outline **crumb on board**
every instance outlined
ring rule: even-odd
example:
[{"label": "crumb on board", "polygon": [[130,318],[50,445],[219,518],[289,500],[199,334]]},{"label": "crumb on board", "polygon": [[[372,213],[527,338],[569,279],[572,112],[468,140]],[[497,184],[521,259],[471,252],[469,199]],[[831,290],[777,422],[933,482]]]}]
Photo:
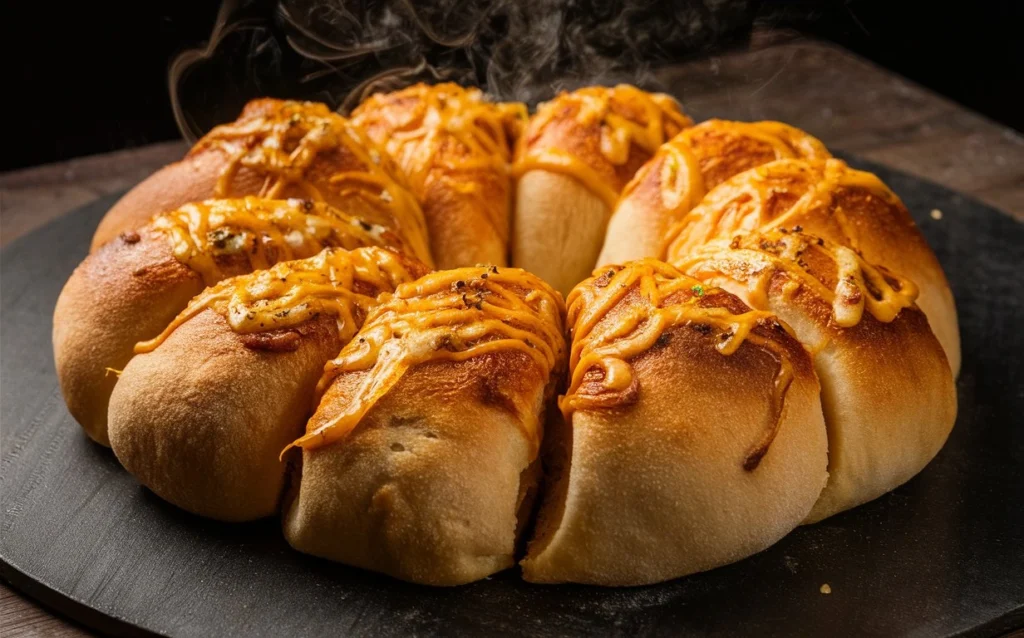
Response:
[{"label": "crumb on board", "polygon": [[943,216],[943,214],[941,210],[937,209],[932,209],[930,213],[931,218],[935,220],[941,220]]},{"label": "crumb on board", "polygon": [[829,584],[825,583],[826,584],[822,584],[819,590],[821,594],[825,594],[826,595],[831,594],[831,588]]}]

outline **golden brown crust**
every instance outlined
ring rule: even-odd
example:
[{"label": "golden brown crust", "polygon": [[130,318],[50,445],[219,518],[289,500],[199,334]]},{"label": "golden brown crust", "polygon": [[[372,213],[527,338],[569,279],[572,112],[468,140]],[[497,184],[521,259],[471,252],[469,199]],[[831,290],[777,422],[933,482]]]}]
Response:
[{"label": "golden brown crust", "polygon": [[589,274],[598,256],[610,212],[623,186],[664,141],[693,123],[681,112],[673,99],[665,95],[647,93],[633,87],[622,85],[613,88],[590,87],[563,94],[540,106],[517,145],[514,172],[518,179],[511,262],[541,276],[564,295]]},{"label": "golden brown crust", "polygon": [[251,195],[280,199],[295,198],[326,202],[347,213],[387,227],[399,234],[419,260],[431,263],[421,210],[402,182],[395,179],[397,169],[365,139],[361,132],[322,104],[263,99],[249,104],[236,122],[215,128],[197,144],[183,160],[165,167],[127,193],[103,218],[93,240],[93,250],[122,232],[140,227],[154,214],[210,198],[227,198]]},{"label": "golden brown crust", "polygon": [[[561,168],[595,192],[609,208],[614,204],[614,199],[636,172],[651,156],[659,145],[692,124],[672,98],[662,94],[648,93],[627,85],[613,87],[587,87],[568,93],[561,93],[553,100],[540,105],[517,144],[515,173],[520,176],[531,170],[557,170]],[[553,158],[547,159],[549,152],[572,162],[574,166],[564,166],[564,162]]]},{"label": "golden brown crust", "polygon": [[94,441],[109,446],[107,430],[107,404],[120,372],[132,357],[135,343],[156,336],[204,285],[201,276],[173,257],[167,238],[144,229],[109,242],[78,266],[64,287],[54,310],[53,340],[56,371],[69,411]]},{"label": "golden brown crust", "polygon": [[[869,501],[891,490],[918,473],[942,447],[956,418],[956,394],[948,363],[925,318],[909,298],[901,296],[910,284],[881,269],[873,275],[843,267],[845,248],[799,233],[774,232],[734,240],[731,246],[723,242],[699,248],[681,268],[712,285],[724,286],[754,307],[774,312],[791,326],[805,347],[812,353],[822,388],[822,404],[829,435],[829,482],[808,518],[812,522]],[[863,304],[864,311],[850,316],[845,307]]]},{"label": "golden brown crust", "polygon": [[646,257],[658,257],[668,229],[701,201],[705,193],[732,176],[769,162],[784,158],[823,159],[831,157],[821,142],[804,132],[781,123],[768,121],[751,123],[717,120],[710,120],[686,129],[660,147],[654,157],[641,168],[623,191],[611,218],[598,264],[615,263]]},{"label": "golden brown crust", "polygon": [[670,261],[683,257],[698,246],[716,238],[728,238],[739,232],[779,227],[796,228],[855,249],[870,263],[880,265],[913,281],[921,291],[918,303],[943,347],[955,376],[959,369],[960,349],[956,311],[952,293],[940,264],[900,199],[872,174],[851,169],[838,159],[822,162],[780,160],[737,175],[713,190],[704,200],[669,231],[666,252]]},{"label": "golden brown crust", "polygon": [[55,310],[53,339],[57,373],[70,411],[94,440],[107,446],[107,403],[119,372],[131,358],[135,343],[157,337],[200,290],[225,278],[272,266],[277,261],[311,256],[327,246],[401,245],[394,234],[321,204],[295,200],[287,201],[246,198],[235,200],[210,200],[156,216],[138,231],[128,231],[87,257],[65,285]]},{"label": "golden brown crust", "polygon": [[[516,352],[482,356],[458,363],[442,361],[423,364],[413,369],[361,420],[358,428],[341,443],[303,451],[301,482],[296,499],[285,509],[284,532],[289,543],[300,551],[384,573],[413,582],[437,585],[455,585],[477,580],[513,565],[522,474],[537,455],[522,429],[538,426],[520,419],[536,420],[542,409],[547,379],[532,373],[525,355]],[[312,425],[332,417],[355,393],[362,372],[340,376],[324,396]],[[531,413],[521,416],[508,409],[505,396],[514,390],[517,402],[532,403]]]},{"label": "golden brown crust", "polygon": [[326,370],[324,396],[298,445],[303,447],[301,481],[293,502],[286,508],[285,535],[293,547],[302,551],[420,583],[452,586],[481,578],[512,565],[522,501],[536,480],[529,470],[536,462],[545,399],[551,396],[553,373],[563,366],[560,299],[538,279],[515,269],[464,268],[452,273],[435,273],[401,288],[371,315],[357,337]]},{"label": "golden brown crust", "polygon": [[525,116],[525,106],[518,103],[489,103],[479,90],[444,83],[432,86],[418,84],[396,92],[371,96],[352,112],[352,122],[363,128],[369,137],[387,151],[401,170],[413,193],[420,200],[426,220],[433,254],[440,269],[487,263],[501,266],[506,263],[511,185],[508,170],[514,139]]},{"label": "golden brown crust", "polygon": [[285,464],[277,458],[282,448],[301,432],[312,405],[312,397],[324,363],[342,346],[334,318],[325,315],[285,331],[296,336],[292,348],[281,351],[251,346],[243,335],[235,333],[220,315],[208,309],[176,329],[157,350],[134,357],[125,368],[110,400],[110,443],[121,464],[143,484],[167,501],[191,512],[219,520],[246,521],[275,514],[285,477]]},{"label": "golden brown crust", "polygon": [[[718,312],[739,316],[749,309],[726,292],[711,289],[695,291],[683,286],[666,298],[666,305],[685,304],[693,313],[668,326],[652,346],[627,359],[634,380],[625,392],[612,393],[610,402],[580,405],[571,415],[561,476],[549,490],[538,519],[537,532],[523,563],[524,577],[533,583],[576,582],[604,585],[634,585],[658,582],[731,562],[760,551],[786,534],[806,516],[826,481],[827,452],[816,379],[809,359],[801,346],[769,317],[757,319],[749,336],[729,355],[721,353],[722,333]],[[648,308],[639,281],[591,330],[597,336],[627,320],[636,311]],[[578,295],[577,331],[600,296]],[[791,371],[780,413],[775,399],[784,358]],[[608,384],[608,373],[597,372],[580,390],[600,395],[606,390],[585,388],[587,383]],[[753,464],[750,456],[774,424],[774,435]],[[579,285],[611,288],[617,282],[599,277]],[[656,320],[654,313],[644,310],[648,322]],[[687,284],[686,277],[666,275]]]},{"label": "golden brown crust", "polygon": [[224,520],[250,520],[274,513],[286,471],[278,456],[285,445],[299,435],[313,407],[317,384],[326,363],[351,338],[379,297],[422,273],[422,267],[380,247],[351,250],[330,249],[308,259],[280,263],[266,270],[226,280],[200,293],[156,340],[136,345],[136,355],[126,367],[110,400],[110,439],[118,460],[143,483],[166,499],[194,513]]}]

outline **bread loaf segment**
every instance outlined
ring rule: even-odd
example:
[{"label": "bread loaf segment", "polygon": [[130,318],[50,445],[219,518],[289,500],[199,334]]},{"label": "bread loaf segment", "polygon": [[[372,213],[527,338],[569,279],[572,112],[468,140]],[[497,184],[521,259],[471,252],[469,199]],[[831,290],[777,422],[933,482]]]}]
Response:
[{"label": "bread loaf segment", "polygon": [[312,408],[315,388],[324,366],[353,335],[380,295],[424,272],[422,266],[382,249],[364,248],[353,251],[327,250],[310,259],[282,263],[263,271],[223,281],[201,293],[159,337],[136,347],[140,354],[127,363],[110,402],[110,442],[119,460],[138,480],[166,500],[196,514],[227,521],[244,521],[276,513],[286,468],[279,458],[280,450],[299,434]]},{"label": "bread loaf segment", "polygon": [[946,440],[956,418],[956,392],[947,361],[922,312],[913,304],[918,291],[912,282],[866,262],[851,249],[807,234],[777,230],[704,245],[679,262],[680,268],[703,281],[731,290],[752,307],[773,312],[789,325],[812,354],[822,389],[822,404],[829,435],[829,482],[807,520],[813,522],[871,500],[906,482],[928,464]]},{"label": "bread loaf segment", "polygon": [[706,192],[734,175],[769,162],[786,158],[825,159],[831,157],[821,142],[803,131],[778,122],[765,121],[752,123],[718,120],[710,120],[684,130],[660,147],[654,157],[644,164],[625,188],[614,209],[597,265],[620,263],[647,257],[659,257],[669,228],[701,201]]},{"label": "bread loaf segment", "polygon": [[683,258],[696,248],[714,239],[730,239],[734,234],[774,228],[800,228],[812,234],[852,248],[872,264],[883,266],[916,284],[920,292],[917,302],[942,346],[955,377],[960,365],[960,342],[954,298],[940,264],[904,205],[874,174],[850,169],[841,160],[809,161],[791,159],[773,162],[737,175],[711,191],[700,204],[668,231],[666,252],[669,262]]},{"label": "bread loaf segment", "polygon": [[324,394],[304,436],[294,443],[302,449],[301,479],[293,501],[286,508],[284,531],[290,545],[301,551],[420,583],[452,585],[473,581],[512,565],[521,506],[537,479],[536,465],[545,399],[552,397],[556,376],[564,367],[561,296],[536,277],[514,268],[466,268],[435,273],[399,288],[393,297],[374,311],[356,337],[327,368],[321,386]]},{"label": "bread loaf segment", "polygon": [[70,412],[94,440],[107,446],[107,404],[118,375],[132,356],[135,342],[156,337],[202,288],[228,277],[268,267],[280,261],[312,256],[328,245],[349,248],[371,245],[401,247],[405,246],[393,232],[319,203],[302,200],[269,200],[245,198],[234,200],[215,200],[189,205],[155,216],[145,227],[125,233],[87,257],[68,280],[55,307],[53,338],[57,374]]},{"label": "bread loaf segment", "polygon": [[680,110],[678,104],[668,95],[644,92],[627,84],[614,87],[588,87],[560,95],[550,102],[541,104],[518,143],[513,170],[518,179],[512,248],[513,264],[538,274],[564,294],[590,273],[596,261],[609,216],[623,187],[665,141],[692,123]]},{"label": "bread loaf segment", "polygon": [[426,219],[433,254],[439,268],[445,269],[480,264],[506,265],[512,185],[509,170],[513,143],[526,117],[526,106],[519,103],[492,103],[477,89],[467,89],[451,83],[433,85],[418,84],[396,92],[371,96],[352,112],[352,122],[363,128],[371,139],[385,149],[398,166],[421,205]]},{"label": "bread loaf segment", "polygon": [[571,327],[570,385],[560,404],[567,423],[564,470],[549,491],[539,516],[536,535],[522,564],[525,579],[536,583],[577,582],[605,585],[634,585],[658,582],[728,563],[762,550],[790,531],[807,516],[826,481],[827,446],[815,375],[807,352],[769,312],[753,311],[727,292],[706,286],[657,260],[643,260],[596,271],[595,276],[580,284],[569,297],[569,323]]},{"label": "bread loaf segment", "polygon": [[249,196],[277,199],[295,198],[330,204],[353,216],[387,227],[400,236],[417,259],[432,264],[422,212],[402,183],[395,180],[396,168],[358,129],[320,103],[285,101],[266,98],[249,102],[236,122],[216,127],[200,140],[183,160],[165,167],[127,193],[103,218],[93,239],[93,250],[115,238],[121,232],[141,227],[156,213],[173,210],[192,202]]}]

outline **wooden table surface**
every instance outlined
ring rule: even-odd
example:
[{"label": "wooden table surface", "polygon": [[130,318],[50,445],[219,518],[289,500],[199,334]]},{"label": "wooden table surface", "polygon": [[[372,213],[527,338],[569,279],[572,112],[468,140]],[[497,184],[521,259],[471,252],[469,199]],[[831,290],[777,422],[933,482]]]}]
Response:
[{"label": "wooden table surface", "polygon": [[[681,100],[686,111],[699,120],[714,117],[743,120],[774,119],[793,124],[819,137],[829,148],[851,152],[960,191],[1024,220],[1024,136],[835,46],[778,32],[757,32],[750,50],[665,68],[659,75]],[[125,190],[163,165],[181,157],[186,150],[185,142],[174,141],[0,174],[0,246],[100,196]],[[33,636],[88,636],[91,632],[56,616],[5,586],[0,584],[0,632],[6,638]]]}]

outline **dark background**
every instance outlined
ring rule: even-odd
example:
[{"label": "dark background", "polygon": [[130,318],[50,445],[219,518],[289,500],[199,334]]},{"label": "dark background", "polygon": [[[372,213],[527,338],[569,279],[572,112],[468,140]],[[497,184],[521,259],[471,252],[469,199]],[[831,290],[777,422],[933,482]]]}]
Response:
[{"label": "dark background", "polygon": [[[4,105],[10,130],[0,171],[181,137],[170,107],[167,76],[170,61],[179,53],[207,41],[219,7],[217,0],[152,0],[127,4],[99,2],[61,4],[39,1],[5,3],[3,11]],[[754,24],[796,29],[808,36],[831,40],[1015,129],[1024,131],[1024,101],[1020,87],[1024,74],[1024,2],[980,0],[974,2],[850,0],[752,0],[751,22],[728,36],[670,52],[676,59],[745,45],[744,36]],[[210,86],[211,95],[222,87]]]}]

